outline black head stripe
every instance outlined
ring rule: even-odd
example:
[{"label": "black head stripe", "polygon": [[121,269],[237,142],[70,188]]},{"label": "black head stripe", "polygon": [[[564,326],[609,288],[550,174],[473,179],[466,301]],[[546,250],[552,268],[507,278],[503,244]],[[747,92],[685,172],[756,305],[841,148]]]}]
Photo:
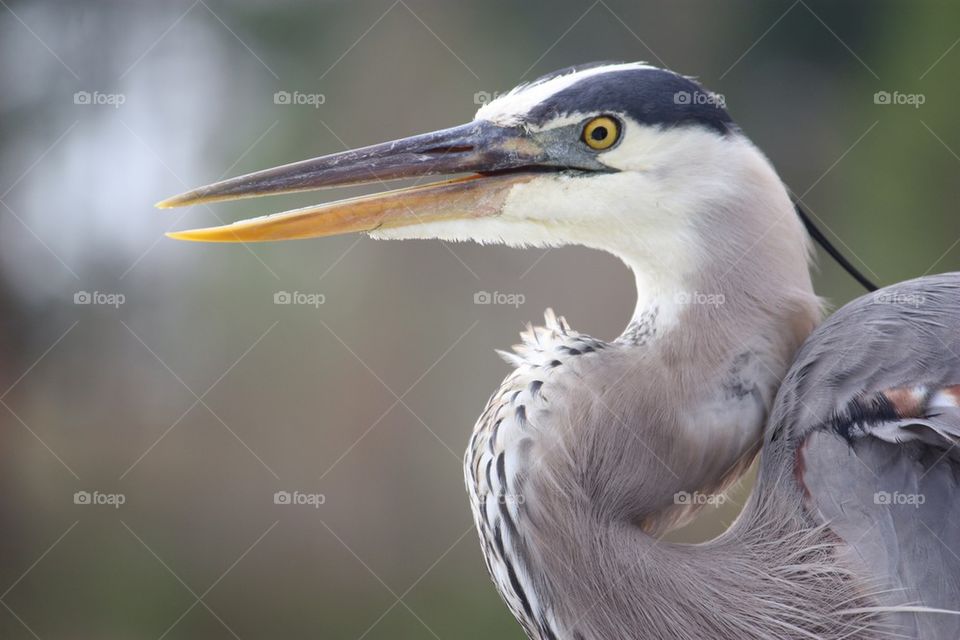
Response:
[{"label": "black head stripe", "polygon": [[723,106],[723,100],[707,91],[694,81],[671,72],[658,69],[627,69],[616,70],[587,77],[549,97],[531,110],[526,119],[535,124],[541,124],[558,117],[573,113],[593,113],[600,112],[623,113],[639,123],[669,127],[681,125],[700,125],[725,135],[736,129],[735,125]]}]

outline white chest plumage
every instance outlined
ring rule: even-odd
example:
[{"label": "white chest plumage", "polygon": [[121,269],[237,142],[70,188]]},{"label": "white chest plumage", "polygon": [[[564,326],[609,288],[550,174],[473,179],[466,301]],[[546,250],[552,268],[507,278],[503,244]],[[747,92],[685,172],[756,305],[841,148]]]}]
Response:
[{"label": "white chest plumage", "polygon": [[543,440],[535,426],[550,408],[551,391],[557,391],[558,377],[570,372],[574,359],[587,358],[614,346],[571,330],[563,319],[547,311],[545,327],[530,328],[522,334],[523,344],[515,347],[516,354],[500,353],[516,368],[492,396],[476,425],[465,456],[465,480],[488,571],[502,597],[531,638],[551,639],[561,637],[548,603],[541,600],[542,592],[530,567],[531,550],[523,533],[530,496],[524,489],[526,470],[537,464],[534,444]]}]

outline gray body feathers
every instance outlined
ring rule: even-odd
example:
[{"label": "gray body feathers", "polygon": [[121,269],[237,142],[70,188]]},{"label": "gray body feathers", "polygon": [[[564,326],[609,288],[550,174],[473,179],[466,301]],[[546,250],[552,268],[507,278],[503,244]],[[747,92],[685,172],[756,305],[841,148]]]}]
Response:
[{"label": "gray body feathers", "polygon": [[[466,459],[466,479],[491,576],[530,637],[605,640],[624,638],[700,639],[900,638],[951,639],[960,637],[960,605],[960,504],[957,499],[960,420],[952,395],[960,373],[960,275],[944,275],[903,283],[857,300],[834,314],[806,340],[778,393],[763,440],[759,483],[739,520],[720,538],[696,546],[661,541],[662,534],[692,516],[699,504],[677,504],[676,495],[720,492],[752,461],[752,451],[725,469],[710,464],[725,441],[697,441],[676,418],[694,398],[652,365],[659,357],[655,332],[638,341],[601,342],[573,331],[550,314],[546,328],[530,330],[517,355],[507,356],[518,367],[492,399],[477,425]],[[719,412],[734,421],[764,410],[766,389],[736,392],[750,383],[739,356],[727,363],[734,383]]]},{"label": "gray body feathers", "polygon": [[[808,516],[825,524],[843,541],[841,560],[855,571],[877,605],[960,610],[960,447],[960,413],[957,408],[960,369],[960,274],[947,274],[904,282],[858,299],[829,318],[802,347],[782,387],[772,417],[760,482],[775,475],[779,466],[798,464],[798,478]],[[907,611],[883,616],[898,634],[912,638],[960,638],[960,614]]]}]

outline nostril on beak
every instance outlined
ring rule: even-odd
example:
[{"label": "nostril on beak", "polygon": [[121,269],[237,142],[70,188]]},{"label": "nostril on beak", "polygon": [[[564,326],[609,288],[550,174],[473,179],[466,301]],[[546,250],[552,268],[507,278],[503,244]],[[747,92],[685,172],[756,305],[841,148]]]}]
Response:
[{"label": "nostril on beak", "polygon": [[448,153],[458,153],[474,151],[475,147],[471,145],[454,145],[450,146],[441,146],[424,149],[421,153],[426,154],[438,154],[440,155]]}]

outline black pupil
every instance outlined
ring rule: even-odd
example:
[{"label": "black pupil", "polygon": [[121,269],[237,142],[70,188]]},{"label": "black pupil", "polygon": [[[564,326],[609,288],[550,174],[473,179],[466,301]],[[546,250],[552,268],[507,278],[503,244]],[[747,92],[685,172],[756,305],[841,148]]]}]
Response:
[{"label": "black pupil", "polygon": [[602,141],[606,139],[608,135],[608,131],[606,127],[601,125],[594,128],[590,133],[590,137],[595,141]]}]

